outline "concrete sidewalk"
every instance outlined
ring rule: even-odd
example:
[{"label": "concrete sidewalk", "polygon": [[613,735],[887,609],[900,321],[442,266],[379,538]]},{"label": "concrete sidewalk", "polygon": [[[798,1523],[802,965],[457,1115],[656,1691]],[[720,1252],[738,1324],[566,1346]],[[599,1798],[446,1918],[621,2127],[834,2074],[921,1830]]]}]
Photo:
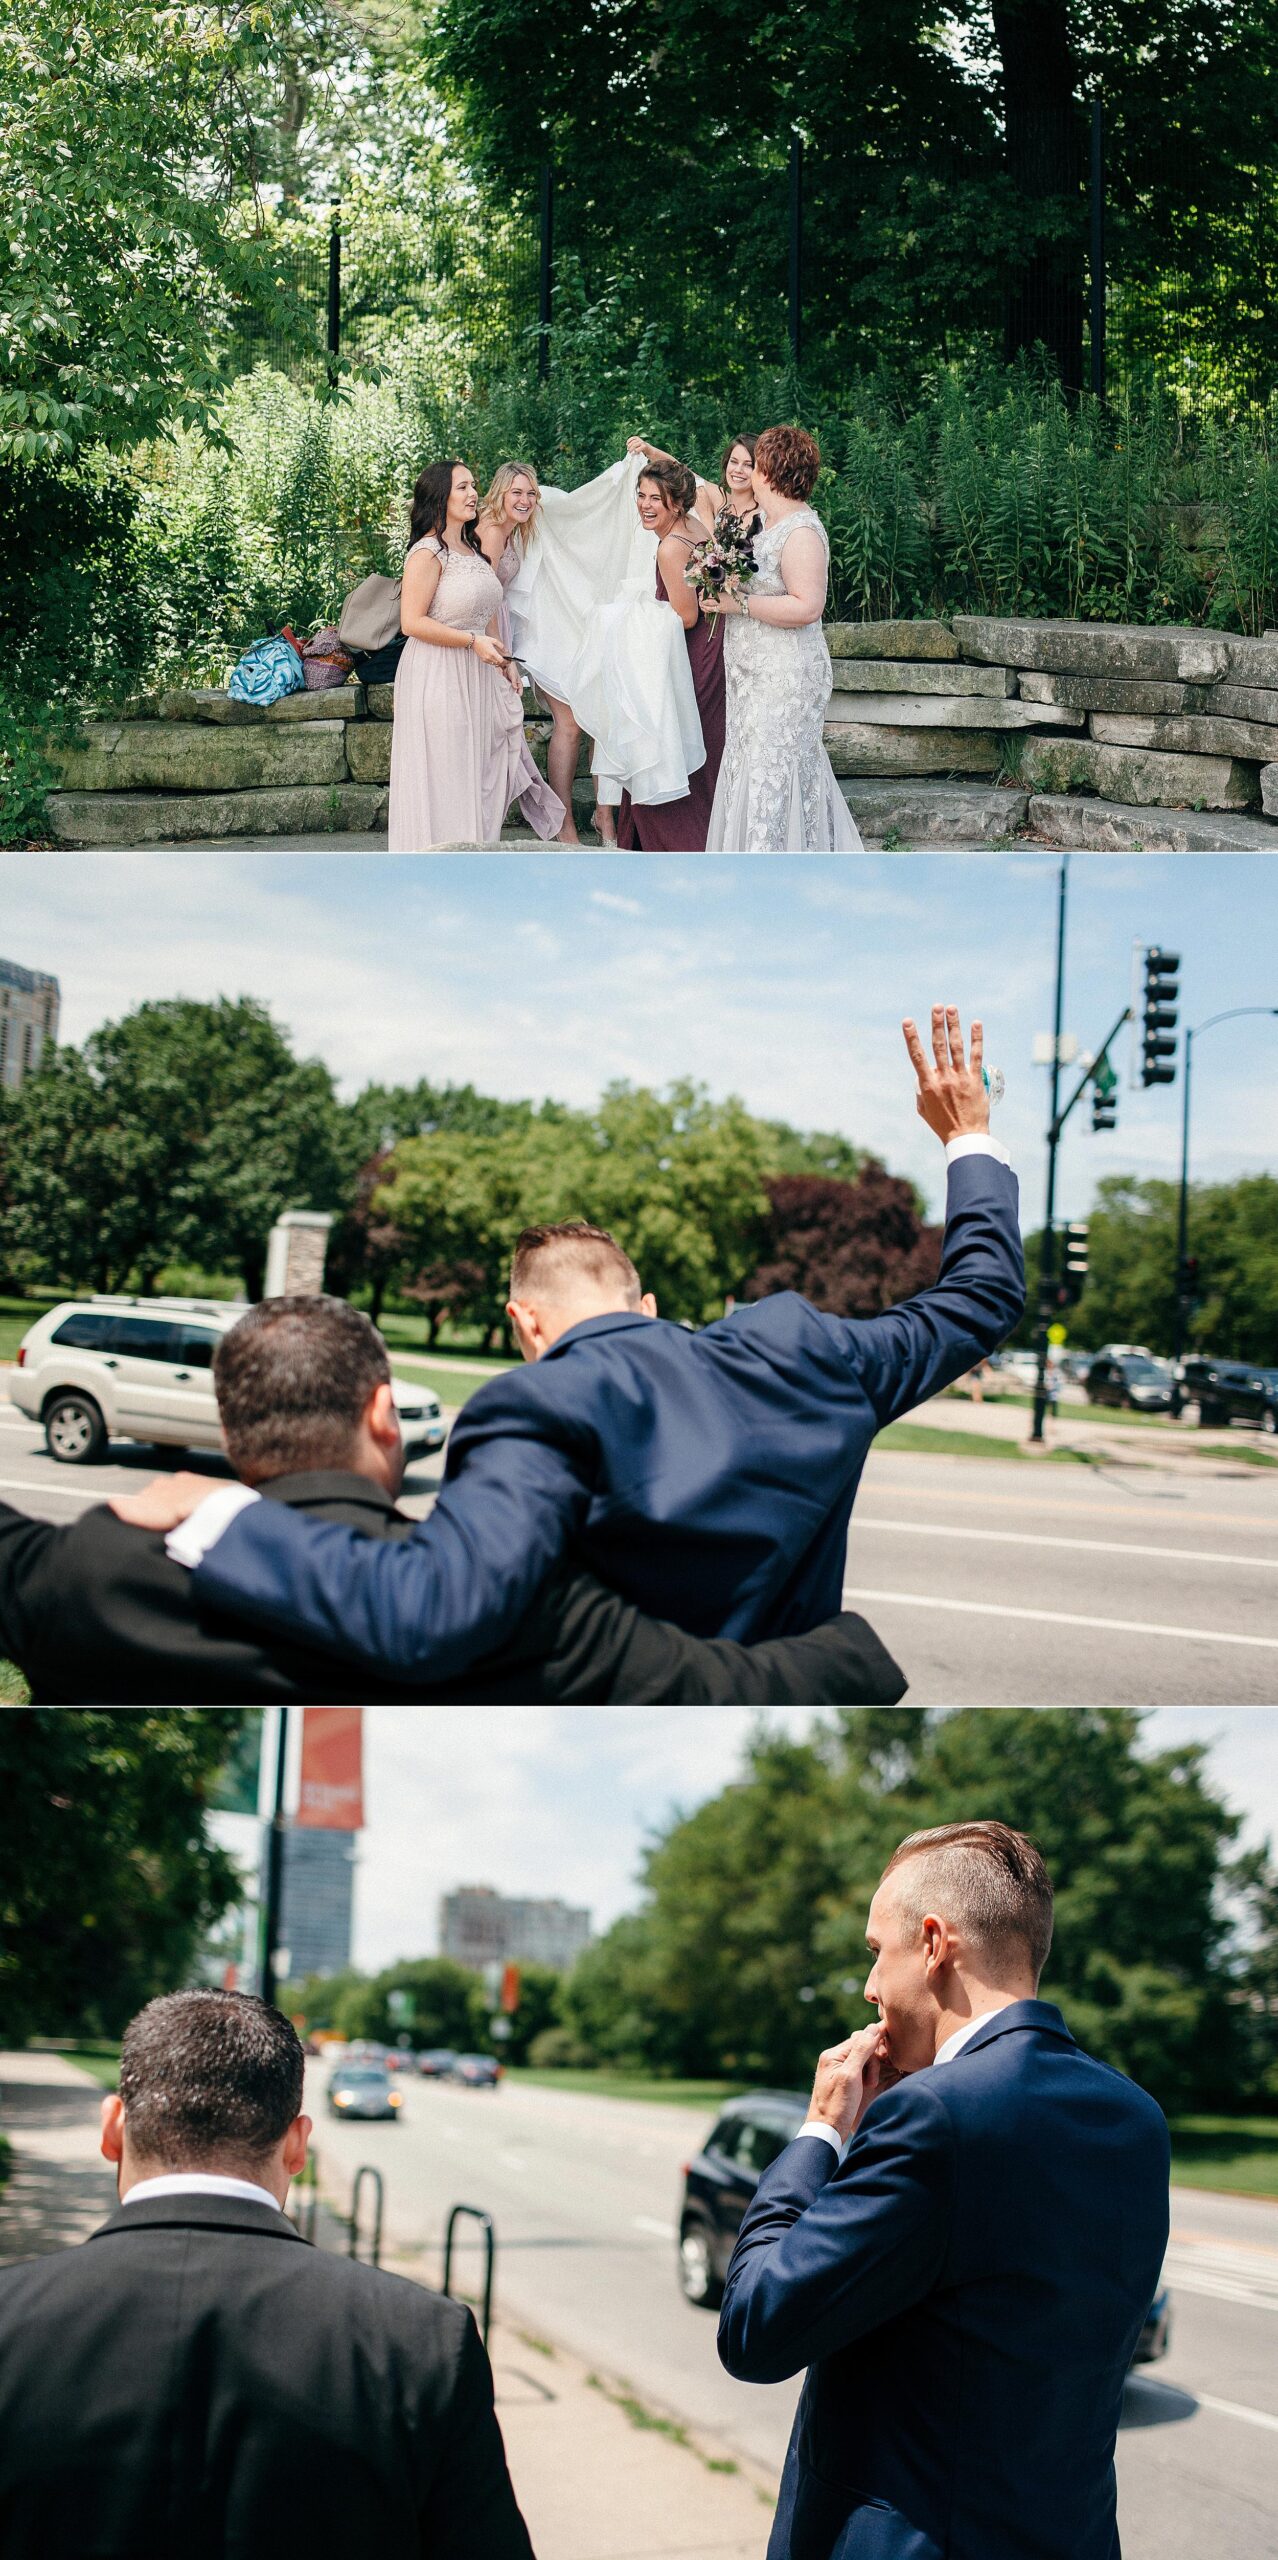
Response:
[{"label": "concrete sidewalk", "polygon": [[[776,2486],[761,2468],[727,2458],[713,2441],[698,2441],[665,2412],[644,2407],[622,2379],[591,2371],[548,2340],[498,2319],[490,2341],[498,2410],[512,2476],[539,2560],[763,2560]],[[115,2175],[97,2152],[101,2091],[73,2066],[50,2054],[0,2053],[0,2126],[14,2148],[13,2174],[0,2193],[0,2264],[76,2244],[103,2221],[115,2202]],[[421,2256],[385,2261],[392,2272],[422,2281]],[[341,2229],[328,2214],[320,2241],[340,2245]]]},{"label": "concrete sidewalk", "polygon": [[[1056,1414],[1047,1416],[1045,1448],[1071,1450],[1116,1464],[1183,1464],[1202,1473],[1257,1473],[1250,1451],[1269,1459],[1278,1453],[1256,1430],[1201,1430],[1196,1423],[1122,1422],[1101,1408],[1062,1400]],[[988,1388],[979,1406],[960,1390],[948,1390],[913,1409],[904,1420],[1028,1447],[1033,1414],[1027,1405],[1004,1400]]]}]

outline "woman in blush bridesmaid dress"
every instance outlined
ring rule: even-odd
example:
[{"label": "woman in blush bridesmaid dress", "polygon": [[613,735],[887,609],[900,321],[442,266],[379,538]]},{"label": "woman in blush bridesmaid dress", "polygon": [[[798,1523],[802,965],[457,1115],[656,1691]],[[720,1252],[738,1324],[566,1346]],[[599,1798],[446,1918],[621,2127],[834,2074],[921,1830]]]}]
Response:
[{"label": "woman in blush bridesmaid dress", "polygon": [[664,459],[649,463],[640,474],[636,499],[641,522],[657,536],[656,597],[677,615],[682,625],[705,750],[704,762],[690,775],[687,797],[646,806],[623,794],[618,825],[618,845],[628,851],[704,851],[724,743],[725,683],[722,627],[704,616],[697,593],[687,585],[684,573],[692,549],[705,538],[705,528],[691,512],[697,492],[692,470],[676,460]]},{"label": "woman in blush bridesmaid dress", "polygon": [[540,780],[523,731],[522,681],[497,633],[504,592],[476,539],[479,494],[467,465],[455,462],[427,466],[416,481],[400,617],[406,640],[395,679],[395,717],[391,750],[389,848],[393,852],[496,845],[512,801],[531,795],[530,822],[541,835],[555,835],[564,823],[564,805]]}]

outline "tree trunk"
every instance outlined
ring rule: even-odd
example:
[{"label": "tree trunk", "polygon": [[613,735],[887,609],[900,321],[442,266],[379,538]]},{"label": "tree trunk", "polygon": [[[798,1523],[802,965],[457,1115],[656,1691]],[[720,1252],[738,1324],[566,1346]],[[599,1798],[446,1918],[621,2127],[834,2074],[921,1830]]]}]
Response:
[{"label": "tree trunk", "polygon": [[1052,356],[1066,390],[1081,390],[1083,379],[1084,255],[1086,211],[1081,184],[1083,168],[1083,113],[1070,37],[1068,0],[993,0],[992,18],[1002,66],[1007,168],[1030,221],[1032,240],[1027,259],[1010,278],[1003,311],[1006,358],[1043,344]]},{"label": "tree trunk", "polygon": [[379,1326],[386,1287],[385,1275],[374,1275],[371,1286],[372,1292],[368,1311],[370,1320],[375,1327]]},{"label": "tree trunk", "polygon": [[265,1253],[259,1248],[253,1247],[242,1252],[242,1275],[246,1296],[251,1304],[259,1303],[263,1293],[265,1274]]}]

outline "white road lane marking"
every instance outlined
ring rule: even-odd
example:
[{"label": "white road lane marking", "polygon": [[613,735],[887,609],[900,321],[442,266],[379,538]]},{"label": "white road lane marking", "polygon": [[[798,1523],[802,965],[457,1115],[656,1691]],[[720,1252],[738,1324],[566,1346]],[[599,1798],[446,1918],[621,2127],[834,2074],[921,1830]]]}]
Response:
[{"label": "white road lane marking", "polygon": [[53,1481],[0,1478],[0,1491],[19,1491],[40,1497],[49,1496],[90,1504],[99,1503],[108,1498],[103,1491],[62,1484]]},{"label": "white road lane marking", "polygon": [[1173,2239],[1166,2254],[1166,2274],[1176,2289],[1242,2302],[1271,2313],[1278,2313],[1278,2265],[1267,2264],[1245,2247],[1223,2243],[1178,2242]]},{"label": "white road lane marking", "polygon": [[974,1539],[994,1543],[1150,1558],[1166,1561],[1191,1561],[1215,1565],[1235,1565],[1278,1571],[1278,1557],[1239,1556],[1217,1551],[1188,1550],[1173,1546],[1034,1533],[1000,1531],[983,1527],[932,1524],[875,1517],[858,1515],[854,1526],[859,1530],[886,1530],[923,1537]]},{"label": "white road lane marking", "polygon": [[640,2215],[632,2217],[632,2227],[643,2232],[668,2240],[673,2240],[676,2236],[675,2225]]},{"label": "white road lane marking", "polygon": [[1199,2391],[1194,2391],[1193,2396],[1201,2406],[1219,2414],[1224,2414],[1278,2433],[1278,2415],[1262,2411]]},{"label": "white road lane marking", "polygon": [[1196,1641],[1278,1651],[1278,1637],[1222,1632],[1154,1622],[1130,1621],[1065,1612],[847,1586],[843,1592],[843,1605],[854,1607],[866,1602],[984,1615],[999,1618],[1118,1633],[1148,1635],[1182,1641]]}]

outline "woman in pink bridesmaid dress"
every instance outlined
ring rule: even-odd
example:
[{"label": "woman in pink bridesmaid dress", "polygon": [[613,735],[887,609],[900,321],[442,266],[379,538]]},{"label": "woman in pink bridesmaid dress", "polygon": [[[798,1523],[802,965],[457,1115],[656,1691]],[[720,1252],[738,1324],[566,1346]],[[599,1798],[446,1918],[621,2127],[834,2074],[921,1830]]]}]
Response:
[{"label": "woman in pink bridesmaid dress", "polygon": [[416,482],[402,591],[401,624],[407,639],[396,674],[390,781],[389,850],[413,852],[449,847],[496,845],[512,802],[530,796],[529,821],[543,837],[557,834],[565,819],[564,803],[541,782],[524,736],[521,678],[499,636],[503,586],[481,550],[475,528],[480,496],[467,465],[453,462],[427,466]]}]

